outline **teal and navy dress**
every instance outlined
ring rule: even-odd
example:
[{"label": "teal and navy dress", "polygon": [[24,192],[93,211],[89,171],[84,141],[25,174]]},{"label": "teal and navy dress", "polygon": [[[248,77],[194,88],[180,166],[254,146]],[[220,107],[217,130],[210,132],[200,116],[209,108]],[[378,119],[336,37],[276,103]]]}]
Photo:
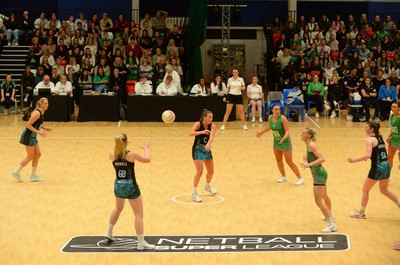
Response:
[{"label": "teal and navy dress", "polygon": [[[37,134],[29,129],[27,128],[25,128],[20,138],[20,143],[27,146],[35,146],[37,143]],[[40,130],[42,123],[43,125],[44,117],[42,113],[41,113],[40,109],[35,109],[40,112],[40,116],[32,125],[36,130]]]},{"label": "teal and navy dress", "polygon": [[378,142],[377,146],[373,147],[371,157],[370,156],[371,162],[371,167],[368,176],[368,178],[375,180],[379,180],[388,179],[390,176],[390,171],[391,169],[387,159],[387,155],[385,142],[383,141],[382,137],[378,136],[372,136],[376,138],[377,138]]},{"label": "teal and navy dress", "polygon": [[119,198],[130,199],[134,199],[138,198],[141,194],[139,187],[136,181],[134,167],[134,162],[130,162],[121,158],[118,158],[112,162],[116,173],[116,178],[114,184],[114,190],[115,196]]},{"label": "teal and navy dress", "polygon": [[[205,145],[208,143],[210,135],[205,134],[201,134],[196,136],[195,137],[195,138],[192,149],[192,156],[193,160],[211,160],[213,159],[211,150],[206,152]],[[203,131],[206,129],[210,131],[211,131],[211,129],[212,123],[207,126],[209,127],[205,128],[202,122],[200,122],[200,126],[198,130],[196,131]]]}]

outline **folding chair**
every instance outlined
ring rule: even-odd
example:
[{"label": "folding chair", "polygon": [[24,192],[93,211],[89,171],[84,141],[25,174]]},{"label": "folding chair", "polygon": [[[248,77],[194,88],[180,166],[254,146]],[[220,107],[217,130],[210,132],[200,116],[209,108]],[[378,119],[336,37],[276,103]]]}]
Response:
[{"label": "folding chair", "polygon": [[284,116],[284,111],[283,96],[282,92],[276,91],[270,91],[272,92],[268,92],[268,97],[267,102],[268,100],[267,111],[268,115],[272,114],[271,113],[271,108],[276,104],[280,106],[282,110],[281,114],[282,113]]},{"label": "folding chair", "polygon": [[289,120],[290,110],[293,109],[301,109],[302,119],[304,122],[305,110],[304,103],[300,102],[298,103],[297,104],[295,100],[293,103],[289,104],[287,102],[288,96],[289,98],[289,93],[294,92],[298,91],[297,90],[293,88],[283,89],[283,100],[285,108],[286,114],[286,116]]}]

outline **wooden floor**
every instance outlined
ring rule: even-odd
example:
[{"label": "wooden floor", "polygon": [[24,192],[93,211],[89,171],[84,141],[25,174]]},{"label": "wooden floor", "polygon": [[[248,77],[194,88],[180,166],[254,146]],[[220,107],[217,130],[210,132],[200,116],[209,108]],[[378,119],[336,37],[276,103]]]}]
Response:
[{"label": "wooden floor", "polygon": [[[193,123],[175,123],[169,126],[162,123],[94,122],[45,123],[54,130],[46,140],[40,139],[42,154],[37,174],[46,180],[42,183],[31,183],[27,180],[31,170],[29,166],[22,171],[25,182],[19,184],[9,175],[25,155],[25,150],[18,142],[25,123],[20,115],[0,116],[0,142],[2,157],[0,161],[0,221],[0,264],[58,264],[197,264],[385,264],[400,264],[400,252],[392,249],[393,242],[400,240],[400,209],[379,193],[379,188],[375,187],[371,193],[366,220],[357,220],[349,218],[349,212],[359,207],[362,185],[368,171],[370,161],[351,165],[345,161],[347,157],[361,155],[365,150],[364,124],[348,122],[344,115],[333,120],[326,117],[297,123],[290,122],[294,161],[299,164],[305,151],[305,145],[300,139],[301,129],[308,126],[318,129],[318,145],[326,158],[325,166],[329,174],[328,185],[339,233],[349,235],[351,250],[340,252],[307,252],[229,253],[161,254],[141,253],[119,254],[68,254],[60,252],[61,247],[72,237],[79,235],[102,235],[106,232],[109,215],[114,205],[113,185],[114,173],[107,154],[113,147],[113,137],[123,131],[129,136],[131,149],[137,149],[145,139],[150,141],[152,160],[151,164],[137,164],[136,171],[143,196],[145,211],[145,232],[149,235],[194,235],[317,234],[326,224],[313,200],[311,175],[309,170],[301,171],[306,180],[304,186],[294,187],[295,177],[286,165],[289,182],[277,185],[276,179],[280,177],[272,151],[272,136],[269,132],[261,139],[255,138],[255,132],[263,128],[260,123],[249,124],[249,131],[242,131],[239,122],[230,122],[225,132],[217,131],[213,147],[215,166],[214,187],[225,200],[221,203],[210,205],[185,205],[174,202],[171,197],[190,193],[195,170],[191,157],[191,146],[194,138],[187,135]],[[132,210],[126,206],[114,231],[116,235],[134,235]],[[400,173],[397,167],[399,163],[396,157],[390,189],[400,196]],[[182,202],[192,202],[188,196],[178,197]],[[389,127],[384,123],[382,132],[387,137]],[[214,198],[204,197],[204,202],[213,202]],[[200,184],[204,185],[204,175]]]}]

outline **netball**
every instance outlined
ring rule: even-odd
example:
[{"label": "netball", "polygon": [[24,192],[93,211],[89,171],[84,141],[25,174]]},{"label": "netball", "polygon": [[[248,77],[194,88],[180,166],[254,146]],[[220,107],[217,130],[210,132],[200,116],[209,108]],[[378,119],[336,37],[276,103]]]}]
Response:
[{"label": "netball", "polygon": [[164,111],[162,115],[162,120],[165,122],[163,123],[169,124],[173,123],[175,119],[175,114],[174,112],[170,110],[165,110],[167,111]]}]

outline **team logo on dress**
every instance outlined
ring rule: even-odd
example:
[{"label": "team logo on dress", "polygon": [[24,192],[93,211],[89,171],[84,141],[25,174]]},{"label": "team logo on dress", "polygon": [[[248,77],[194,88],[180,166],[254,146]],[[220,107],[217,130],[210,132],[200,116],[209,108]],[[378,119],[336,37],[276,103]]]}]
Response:
[{"label": "team logo on dress", "polygon": [[350,248],[349,239],[347,235],[339,234],[306,234],[302,235],[239,235],[185,236],[145,236],[148,243],[156,245],[155,249],[142,251],[137,250],[137,241],[135,236],[115,236],[115,242],[110,242],[102,236],[77,236],[72,238],[62,247],[61,251],[67,253],[85,253],[134,252],[153,252],[160,253],[183,252],[221,252],[225,253],[242,252],[292,252],[339,251],[344,251]]}]

